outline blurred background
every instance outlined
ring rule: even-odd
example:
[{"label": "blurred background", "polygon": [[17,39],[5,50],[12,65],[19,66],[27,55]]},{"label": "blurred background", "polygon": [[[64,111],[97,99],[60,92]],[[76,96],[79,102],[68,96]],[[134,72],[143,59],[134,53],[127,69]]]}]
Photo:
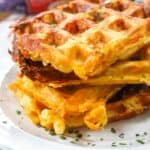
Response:
[{"label": "blurred background", "polygon": [[1,21],[6,18],[10,16],[13,13],[18,13],[23,15],[24,14],[28,15],[31,14],[35,14],[48,9],[51,7],[55,7],[54,6],[65,2],[65,0],[0,0],[0,21]]},{"label": "blurred background", "polygon": [[0,0],[0,14],[1,20],[6,17],[9,16],[12,12],[15,13],[29,14],[33,14],[38,13],[42,11],[47,10],[48,8],[64,2],[66,1],[64,0]]},{"label": "blurred background", "polygon": [[[64,3],[68,1],[71,1],[69,0],[0,0],[0,21],[1,21],[5,18],[6,18],[12,14],[13,13],[26,14],[26,15],[39,13],[40,12],[51,8],[62,3]],[[150,7],[150,6],[147,5],[150,5],[150,0],[134,0],[138,2],[144,1],[147,6]],[[106,2],[111,0],[98,0],[100,1],[104,1]],[[150,13],[150,9],[149,7],[149,11]]]}]

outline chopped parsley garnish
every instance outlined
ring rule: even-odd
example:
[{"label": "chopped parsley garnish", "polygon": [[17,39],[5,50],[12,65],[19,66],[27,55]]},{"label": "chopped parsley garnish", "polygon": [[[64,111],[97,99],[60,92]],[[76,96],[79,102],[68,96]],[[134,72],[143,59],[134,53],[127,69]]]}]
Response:
[{"label": "chopped parsley garnish", "polygon": [[124,138],[124,135],[126,134],[123,133],[119,134],[120,139],[121,138]]},{"label": "chopped parsley garnish", "polygon": [[119,144],[122,145],[127,145],[127,143],[120,142]]},{"label": "chopped parsley garnish", "polygon": [[22,120],[25,118],[22,116],[21,119]]},{"label": "chopped parsley garnish", "polygon": [[78,137],[77,139],[76,137],[75,141],[79,141]]},{"label": "chopped parsley garnish", "polygon": [[136,134],[136,137],[140,136],[140,134]]},{"label": "chopped parsley garnish", "polygon": [[116,132],[115,128],[111,128],[111,132],[113,133],[117,133]]},{"label": "chopped parsley garnish", "polygon": [[17,115],[21,115],[21,111],[17,110],[16,113]]},{"label": "chopped parsley garnish", "polygon": [[115,142],[113,142],[112,145],[112,147],[116,147],[117,146]]},{"label": "chopped parsley garnish", "polygon": [[4,121],[1,123],[6,124],[7,124],[7,121]]},{"label": "chopped parsley garnish", "polygon": [[93,147],[97,145],[96,144],[92,144]]},{"label": "chopped parsley garnish", "polygon": [[101,138],[100,137],[100,141],[103,141],[105,139]]},{"label": "chopped parsley garnish", "polygon": [[144,132],[144,135],[148,135],[148,133],[146,132]]},{"label": "chopped parsley garnish", "polygon": [[63,135],[62,135],[59,137],[63,140],[65,140],[67,138]]},{"label": "chopped parsley garnish", "polygon": [[46,131],[48,131],[48,129],[46,128],[43,129]]},{"label": "chopped parsley garnish", "polygon": [[141,144],[145,144],[146,143],[142,140],[138,139],[136,141]]},{"label": "chopped parsley garnish", "polygon": [[75,144],[75,141],[70,141],[70,143]]}]

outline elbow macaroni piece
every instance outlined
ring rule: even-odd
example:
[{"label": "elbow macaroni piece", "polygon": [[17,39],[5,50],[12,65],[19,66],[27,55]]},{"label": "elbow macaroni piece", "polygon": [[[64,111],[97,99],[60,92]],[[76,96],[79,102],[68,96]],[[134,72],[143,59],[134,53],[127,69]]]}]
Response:
[{"label": "elbow macaroni piece", "polygon": [[48,109],[43,109],[45,110],[42,110],[40,115],[39,116],[41,125],[46,128],[49,129],[55,128],[54,129],[56,134],[63,134],[65,130],[65,123],[64,119],[54,113],[52,110]]},{"label": "elbow macaroni piece", "polygon": [[107,123],[107,114],[106,110],[105,103],[104,101],[99,101],[101,102],[97,103],[97,106],[96,104],[94,109],[93,109],[85,115],[84,120],[84,122],[90,129],[95,130],[102,129]]}]

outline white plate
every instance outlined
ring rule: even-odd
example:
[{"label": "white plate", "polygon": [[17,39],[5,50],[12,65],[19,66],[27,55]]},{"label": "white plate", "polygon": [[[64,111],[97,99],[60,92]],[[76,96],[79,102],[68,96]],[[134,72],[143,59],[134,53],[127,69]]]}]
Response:
[{"label": "white plate", "polygon": [[[79,131],[83,136],[78,140],[80,141],[75,141],[76,137],[76,134],[72,134],[68,133],[65,134],[66,139],[64,140],[62,139],[58,136],[53,136],[47,131],[32,124],[31,122],[26,116],[23,112],[22,108],[19,104],[17,99],[16,98],[6,87],[6,85],[14,81],[16,76],[17,71],[16,67],[13,67],[7,74],[4,79],[0,90],[2,100],[0,103],[2,109],[6,116],[18,127],[24,131],[41,138],[49,140],[49,141],[57,143],[57,145],[64,144],[66,144],[62,146],[70,146],[72,149],[76,147],[76,148],[83,149],[93,148],[98,149],[108,149],[106,150],[115,149],[113,148],[118,149],[126,148],[131,150],[132,149],[150,149],[150,111],[146,111],[146,112],[134,118],[109,124],[106,128],[102,131],[93,132],[83,128],[79,129]],[[114,128],[116,131],[116,133],[111,133],[111,128]],[[18,115],[16,112],[17,110],[22,111],[21,115]],[[144,141],[144,145],[136,141],[140,140]],[[124,137],[118,135],[122,134],[120,133],[124,133]],[[112,146],[113,142],[116,142],[113,145],[118,145],[116,146]],[[140,134],[140,136],[136,136],[136,134]]]}]

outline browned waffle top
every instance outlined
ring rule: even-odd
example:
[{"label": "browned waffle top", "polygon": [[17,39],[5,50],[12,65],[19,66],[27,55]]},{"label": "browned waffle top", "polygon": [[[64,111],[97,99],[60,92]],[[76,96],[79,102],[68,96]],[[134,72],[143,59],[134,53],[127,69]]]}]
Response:
[{"label": "browned waffle top", "polygon": [[49,64],[54,68],[60,72],[65,73],[69,73],[74,72],[75,75],[83,79],[86,79],[100,74],[116,61],[126,59],[132,55],[136,52],[142,47],[146,44],[150,42],[150,21],[149,17],[145,15],[144,9],[142,3],[138,3],[132,2],[128,0],[113,0],[107,4],[99,3],[96,1],[92,1],[74,0],[67,4],[58,7],[49,11],[42,13],[34,18],[25,20],[20,22],[13,26],[15,35],[16,36],[15,47],[20,50],[21,54],[26,58],[30,59],[33,61],[41,61],[44,66],[49,65]]}]

